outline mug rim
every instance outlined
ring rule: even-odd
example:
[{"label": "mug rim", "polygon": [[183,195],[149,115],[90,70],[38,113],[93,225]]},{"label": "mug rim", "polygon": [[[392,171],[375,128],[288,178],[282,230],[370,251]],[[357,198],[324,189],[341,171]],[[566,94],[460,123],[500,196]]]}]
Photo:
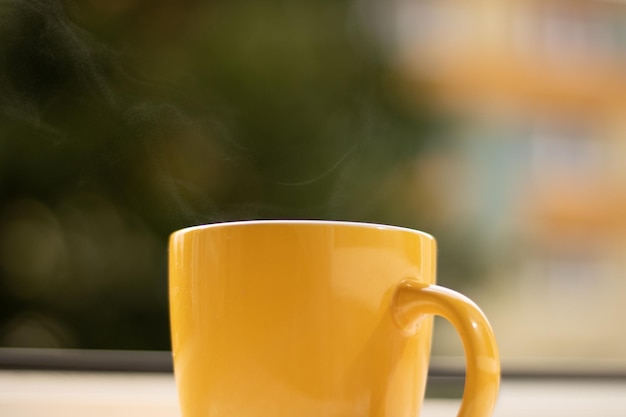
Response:
[{"label": "mug rim", "polygon": [[254,220],[242,220],[230,221],[202,224],[186,227],[172,232],[171,236],[182,234],[186,234],[191,232],[219,228],[241,227],[247,225],[270,225],[274,224],[279,225],[322,225],[333,226],[370,228],[393,231],[413,233],[435,241],[436,239],[429,233],[406,227],[368,222],[348,221],[339,220],[293,219],[256,219]]}]

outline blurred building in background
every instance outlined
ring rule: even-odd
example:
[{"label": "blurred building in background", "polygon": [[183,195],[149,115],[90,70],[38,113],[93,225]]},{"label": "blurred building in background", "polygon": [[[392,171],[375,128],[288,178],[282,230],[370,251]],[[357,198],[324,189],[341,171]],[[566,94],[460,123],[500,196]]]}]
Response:
[{"label": "blurred building in background", "polygon": [[[32,0],[3,2],[0,18],[0,346],[135,349],[168,349],[169,341],[167,310],[166,242],[170,231],[193,224],[255,218],[312,218],[378,222],[417,228],[436,235],[439,246],[439,283],[463,291],[483,307],[493,323],[504,358],[536,356],[626,358],[626,330],[618,321],[626,312],[626,156],[626,3],[618,1],[377,0],[202,2],[167,0],[152,3],[139,0],[99,1]],[[434,354],[461,354],[454,332],[441,332]]]},{"label": "blurred building in background", "polygon": [[402,78],[409,84],[430,89],[442,109],[455,117],[455,189],[442,188],[440,198],[457,206],[455,214],[474,230],[488,260],[487,280],[469,291],[489,313],[505,356],[570,356],[626,357],[626,328],[620,324],[626,310],[626,186],[626,4],[620,1],[490,0],[465,1],[449,0],[397,0],[395,58]]}]

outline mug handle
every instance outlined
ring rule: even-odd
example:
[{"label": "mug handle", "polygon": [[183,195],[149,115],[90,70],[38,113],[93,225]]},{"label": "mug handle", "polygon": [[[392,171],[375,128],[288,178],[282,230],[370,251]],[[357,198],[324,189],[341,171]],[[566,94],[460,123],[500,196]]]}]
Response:
[{"label": "mug handle", "polygon": [[500,380],[500,362],[495,338],[491,327],[486,317],[477,305],[467,297],[455,291],[436,285],[424,284],[412,279],[406,279],[399,283],[393,296],[392,311],[393,319],[402,331],[411,336],[425,318],[431,315],[439,315],[449,321],[460,335],[464,347],[466,364],[466,381],[458,417],[487,417],[492,414],[498,393]]}]

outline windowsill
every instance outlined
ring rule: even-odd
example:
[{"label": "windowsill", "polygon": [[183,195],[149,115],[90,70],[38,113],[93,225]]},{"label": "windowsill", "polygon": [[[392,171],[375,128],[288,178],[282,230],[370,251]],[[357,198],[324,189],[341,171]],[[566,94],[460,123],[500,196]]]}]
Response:
[{"label": "windowsill", "polygon": [[[168,373],[127,373],[34,371],[0,370],[0,414],[9,417],[28,417],[32,416],[65,417],[83,416],[98,417],[132,417],[141,416],[162,417],[180,417],[173,375]],[[526,417],[530,415],[558,417],[587,417],[593,415],[608,417],[623,417],[626,413],[626,381],[607,381],[603,382],[562,380],[556,381],[508,380],[504,378],[495,417]],[[459,399],[427,398],[421,416],[428,417],[451,417],[457,414]]]},{"label": "windowsill", "polygon": [[[168,352],[89,352],[9,351],[0,348],[0,357],[8,358],[7,354],[21,355],[22,367],[10,366],[0,360],[0,388],[0,415],[10,417],[27,417],[45,415],[50,417],[99,416],[129,416],[179,417],[174,377],[167,367],[169,356]],[[607,417],[626,416],[626,378],[615,374],[580,376],[539,374],[534,377],[529,373],[519,373],[504,374],[495,417],[526,417],[530,415],[558,417],[587,417],[591,415]],[[454,416],[458,409],[461,378],[456,370],[435,369],[431,374],[431,382],[440,389],[448,385],[450,395],[428,395],[421,415],[425,417]],[[57,357],[43,369],[37,369],[37,361],[47,359]]]}]

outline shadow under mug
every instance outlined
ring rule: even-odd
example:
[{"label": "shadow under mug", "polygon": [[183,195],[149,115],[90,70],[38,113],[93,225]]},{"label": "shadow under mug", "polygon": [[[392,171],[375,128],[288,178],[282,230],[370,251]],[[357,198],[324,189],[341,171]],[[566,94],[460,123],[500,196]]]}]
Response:
[{"label": "shadow under mug", "polygon": [[175,375],[183,417],[413,417],[419,415],[424,396],[431,345],[433,315],[441,315],[455,326],[464,345],[466,361],[466,379],[459,417],[486,417],[492,414],[499,386],[500,368],[496,344],[491,327],[480,309],[464,295],[436,285],[436,242],[430,235],[405,228],[361,223],[317,221],[245,221],[192,227],[175,232],[170,238],[169,267],[169,287],[171,330]]}]

